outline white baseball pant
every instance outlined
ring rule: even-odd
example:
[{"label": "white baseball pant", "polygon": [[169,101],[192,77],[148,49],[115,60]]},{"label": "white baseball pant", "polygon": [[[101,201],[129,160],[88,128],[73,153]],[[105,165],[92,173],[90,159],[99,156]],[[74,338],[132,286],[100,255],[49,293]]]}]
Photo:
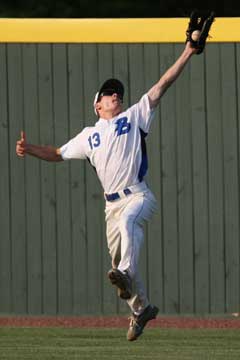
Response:
[{"label": "white baseball pant", "polygon": [[123,196],[119,199],[112,202],[106,201],[106,206],[105,210],[107,230],[107,239],[109,251],[112,259],[112,268],[117,268],[121,271],[127,271],[132,280],[132,296],[127,302],[133,313],[140,314],[145,307],[149,305],[149,302],[138,271],[138,263],[141,245],[143,244],[144,235],[143,230],[143,224],[151,218],[157,207],[156,199],[145,183],[143,182],[129,188],[134,192],[127,196]]}]

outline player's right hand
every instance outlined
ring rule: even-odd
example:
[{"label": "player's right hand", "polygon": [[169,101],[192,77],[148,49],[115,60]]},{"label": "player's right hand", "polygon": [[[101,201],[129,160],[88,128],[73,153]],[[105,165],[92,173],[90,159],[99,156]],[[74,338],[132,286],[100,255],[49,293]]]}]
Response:
[{"label": "player's right hand", "polygon": [[26,148],[26,139],[24,131],[21,131],[21,136],[20,140],[17,141],[16,146],[16,153],[19,157],[23,157],[25,156]]}]

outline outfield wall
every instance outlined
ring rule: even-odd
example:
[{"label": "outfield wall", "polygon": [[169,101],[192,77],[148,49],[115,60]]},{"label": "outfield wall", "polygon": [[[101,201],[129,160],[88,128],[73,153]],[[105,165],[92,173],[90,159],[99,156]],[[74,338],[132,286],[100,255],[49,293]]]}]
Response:
[{"label": "outfield wall", "polygon": [[[107,78],[114,76],[123,81],[126,87],[125,106],[132,104],[159,79],[160,75],[170,66],[182,51],[185,41],[172,38],[169,42],[149,37],[143,44],[136,39],[131,42],[127,36],[114,43],[109,42],[106,33],[105,44],[99,37],[95,42],[68,37],[63,44],[56,40],[49,43],[46,31],[43,40],[34,40],[34,26],[39,22],[34,22],[31,29],[15,28],[15,38],[5,39],[6,31],[2,31],[0,37],[0,187],[0,313],[21,314],[101,314],[126,313],[127,307],[118,299],[106,276],[110,263],[105,237],[104,202],[101,188],[92,168],[84,160],[52,164],[28,157],[24,161],[15,156],[15,144],[21,129],[25,129],[27,139],[30,143],[61,145],[83,128],[96,122],[92,102],[99,85]],[[211,39],[204,54],[193,57],[182,75],[163,97],[147,140],[150,167],[147,181],[158,199],[159,211],[146,229],[146,238],[141,257],[141,272],[152,302],[158,305],[162,313],[221,313],[238,312],[240,303],[239,222],[239,174],[240,39],[230,37],[221,41],[216,20],[215,27],[216,37]],[[8,20],[9,35],[16,22]],[[113,22],[111,31],[120,31]],[[31,38],[23,38],[28,33]],[[4,21],[0,20],[0,29]],[[20,41],[21,35],[25,42]]]}]

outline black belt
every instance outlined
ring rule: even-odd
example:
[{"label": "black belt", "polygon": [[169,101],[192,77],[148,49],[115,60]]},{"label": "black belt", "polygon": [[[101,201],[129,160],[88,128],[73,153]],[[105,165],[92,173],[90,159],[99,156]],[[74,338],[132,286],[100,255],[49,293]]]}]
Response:
[{"label": "black belt", "polygon": [[[115,193],[110,194],[106,194],[105,192],[105,198],[106,200],[112,202],[110,201],[114,201],[120,198],[120,196],[118,192]],[[123,193],[127,196],[133,193],[132,192],[129,188],[127,188],[123,190]]]}]

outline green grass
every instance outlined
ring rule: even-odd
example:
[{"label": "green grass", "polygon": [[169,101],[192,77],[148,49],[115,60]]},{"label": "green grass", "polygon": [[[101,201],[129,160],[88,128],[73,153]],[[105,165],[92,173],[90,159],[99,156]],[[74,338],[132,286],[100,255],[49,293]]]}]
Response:
[{"label": "green grass", "polygon": [[55,359],[68,360],[79,359],[83,360],[87,359],[98,360],[119,360],[146,359],[153,360],[157,359],[166,360],[183,360],[187,359],[191,360],[234,359],[240,359],[240,330],[216,329],[198,329],[194,330],[164,329],[145,329],[145,333],[135,342],[127,342],[124,329],[81,329],[59,328],[3,328],[0,328],[0,360],[26,360],[30,359],[39,360],[51,360]]}]

